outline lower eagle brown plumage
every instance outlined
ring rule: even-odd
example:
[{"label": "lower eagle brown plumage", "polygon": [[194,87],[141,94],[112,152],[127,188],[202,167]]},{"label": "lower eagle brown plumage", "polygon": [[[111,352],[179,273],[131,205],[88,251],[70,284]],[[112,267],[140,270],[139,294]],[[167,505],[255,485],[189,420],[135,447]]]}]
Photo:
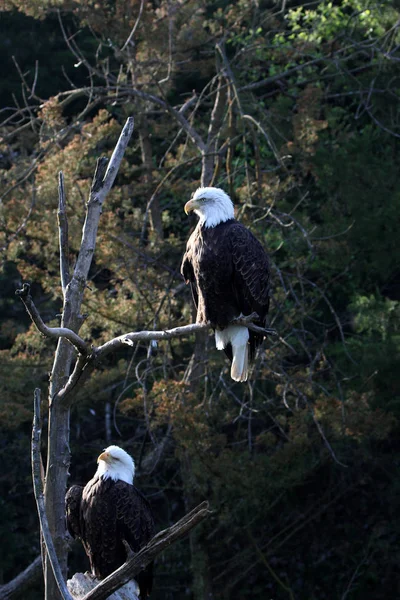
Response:
[{"label": "lower eagle brown plumage", "polygon": [[[133,552],[137,552],[150,541],[155,532],[154,522],[149,504],[139,490],[132,485],[120,480],[105,479],[97,475],[84,487],[74,485],[68,491],[66,497],[66,508],[67,526],[71,535],[81,539],[90,562],[92,572],[97,578],[102,579],[108,576],[126,561],[126,551],[122,540],[126,540]],[[152,590],[153,570],[153,562],[135,577],[139,586],[141,599],[146,599]]]}]

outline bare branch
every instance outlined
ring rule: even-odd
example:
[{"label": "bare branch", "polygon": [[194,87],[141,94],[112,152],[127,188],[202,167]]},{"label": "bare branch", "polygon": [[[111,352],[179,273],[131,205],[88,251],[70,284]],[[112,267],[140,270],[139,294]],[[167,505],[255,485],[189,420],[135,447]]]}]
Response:
[{"label": "bare branch", "polygon": [[66,213],[66,201],[64,183],[64,177],[62,171],[59,172],[59,185],[58,190],[59,194],[58,217],[60,256],[60,267],[61,281],[63,293],[65,295],[66,288],[70,280],[69,267],[69,260],[68,255],[69,251],[68,230],[68,223]]},{"label": "bare branch", "polygon": [[238,91],[251,90],[257,89],[264,86],[268,85],[273,82],[278,81],[287,77],[298,71],[300,71],[312,65],[317,64],[323,62],[324,58],[317,58],[304,63],[300,64],[285,71],[269,77],[263,80],[257,82],[251,83],[241,87]]},{"label": "bare branch", "polygon": [[121,52],[125,50],[126,48],[131,42],[138,26],[139,25],[143,10],[144,6],[145,0],[141,0],[141,2],[137,19],[126,41],[122,47],[120,48]]},{"label": "bare branch", "polygon": [[34,413],[31,452],[33,485],[39,518],[41,531],[46,547],[47,552],[58,587],[63,600],[74,600],[66,586],[57,557],[50,531],[45,508],[44,498],[42,485],[41,468],[40,448],[41,436],[40,411],[40,389],[36,388],[34,395]]},{"label": "bare branch", "polygon": [[[112,339],[100,346],[96,347],[91,346],[72,330],[65,327],[47,327],[43,322],[37,310],[29,293],[30,287],[29,283],[24,283],[23,288],[14,292],[20,297],[24,304],[29,315],[39,331],[41,333],[47,337],[54,339],[64,338],[71,342],[77,349],[80,355],[83,367],[93,360],[98,361],[110,353],[115,351],[121,348],[125,345],[133,346],[136,341],[167,340],[177,337],[181,337],[207,330],[211,325],[207,323],[194,323],[166,330],[152,331],[148,330],[144,330],[137,332],[130,332]],[[277,331],[273,328],[263,328],[252,323],[252,319],[257,319],[258,315],[255,313],[252,315],[235,319],[234,324],[243,325],[256,332],[265,335],[277,335]]]},{"label": "bare branch", "polygon": [[72,373],[68,379],[64,387],[58,391],[55,397],[59,400],[61,404],[67,407],[66,399],[77,386],[78,382],[82,385],[87,378],[93,370],[95,366],[95,362],[91,360],[91,364],[89,366],[89,360],[87,356],[80,354],[77,359],[75,363],[74,368]]},{"label": "bare branch", "polygon": [[[78,354],[73,371],[62,388],[58,390],[52,400],[58,399],[65,408],[68,404],[67,400],[78,384],[82,385],[90,375],[100,360],[104,359],[107,355],[120,349],[125,345],[134,345],[137,341],[167,340],[208,331],[211,325],[207,323],[195,323],[166,330],[154,331],[145,330],[127,333],[112,339],[100,346],[94,347],[85,342],[82,338],[71,329],[64,327],[47,327],[43,322],[37,310],[29,293],[30,285],[25,283],[22,289],[15,292],[23,302],[27,311],[40,333],[52,339],[66,339],[77,348]],[[277,335],[276,329],[270,328],[263,328],[256,325],[251,321],[258,318],[257,313],[248,316],[236,319],[235,324],[243,325],[256,332],[265,335]]]},{"label": "bare branch", "polygon": [[103,186],[100,197],[96,199],[102,203],[110,190],[113,184],[123,157],[134,129],[134,117],[128,117],[111,157],[103,180]]},{"label": "bare branch", "polygon": [[30,317],[40,333],[47,337],[54,339],[65,338],[75,346],[80,353],[87,355],[91,352],[91,347],[78,335],[70,329],[62,327],[49,327],[44,324],[30,294],[30,286],[28,283],[24,283],[22,289],[16,290],[15,294],[20,297]]},{"label": "bare branch", "polygon": [[168,61],[167,74],[165,77],[158,81],[158,85],[167,82],[170,78],[172,70],[172,61],[173,43],[172,41],[173,37],[172,32],[173,34],[173,15],[175,11],[171,8],[171,4],[170,0],[167,1],[168,8]]},{"label": "bare branch", "polygon": [[315,414],[313,407],[307,402],[309,410],[312,416],[314,422],[324,442],[326,447],[331,455],[334,461],[341,466],[347,468],[348,466],[343,463],[337,458],[335,453],[331,445],[326,437],[326,436],[320,423],[316,417]]},{"label": "bare branch", "polygon": [[0,252],[2,252],[8,248],[11,243],[20,233],[27,225],[32,213],[35,206],[36,198],[36,191],[35,184],[33,181],[32,190],[32,198],[30,206],[27,214],[23,220],[14,232],[6,241],[2,248],[0,248]]},{"label": "bare branch", "polygon": [[179,114],[183,114],[196,103],[198,98],[195,90],[193,90],[193,95],[183,104],[179,110]]},{"label": "bare branch", "polygon": [[120,348],[125,344],[133,346],[134,342],[140,341],[163,340],[167,340],[176,337],[182,337],[206,330],[211,326],[208,324],[195,323],[178,327],[169,330],[157,331],[149,331],[131,332],[117,337],[94,349],[94,352],[97,358],[102,358],[106,355]]},{"label": "bare branch", "polygon": [[39,63],[37,59],[35,62],[35,71],[34,80],[32,84],[31,91],[31,95],[30,93],[29,99],[37,97],[35,95],[35,91],[38,77],[39,65]]},{"label": "bare branch", "polygon": [[218,85],[213,108],[211,115],[207,136],[207,143],[205,151],[202,152],[202,162],[201,185],[206,186],[211,184],[213,176],[215,157],[215,153],[217,145],[217,137],[222,125],[226,106],[227,92],[227,87],[222,76],[218,77]]},{"label": "bare branch", "polygon": [[278,153],[278,152],[273,141],[259,122],[250,115],[246,114],[243,114],[243,119],[249,120],[252,123],[256,126],[258,130],[262,133],[266,140],[269,146],[273,153],[278,164],[282,164],[282,160]]},{"label": "bare branch", "polygon": [[278,334],[276,329],[272,328],[263,328],[259,326],[254,324],[253,321],[259,319],[258,313],[253,313],[248,316],[241,317],[234,319],[233,323],[236,325],[242,325],[255,332],[260,333],[266,336],[268,335],[277,336]]}]

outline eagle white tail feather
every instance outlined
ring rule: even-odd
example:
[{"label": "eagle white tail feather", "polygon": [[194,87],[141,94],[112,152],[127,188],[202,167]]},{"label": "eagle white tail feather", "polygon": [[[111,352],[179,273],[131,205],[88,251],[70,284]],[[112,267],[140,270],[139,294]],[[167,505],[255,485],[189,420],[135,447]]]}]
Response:
[{"label": "eagle white tail feather", "polygon": [[248,344],[244,345],[232,346],[233,352],[233,358],[231,368],[231,378],[236,381],[241,382],[247,381],[248,375]]},{"label": "eagle white tail feather", "polygon": [[246,381],[248,376],[248,349],[249,331],[247,327],[235,325],[231,325],[222,330],[216,330],[215,333],[216,346],[218,350],[222,350],[230,343],[232,347],[232,351],[233,357],[231,369],[231,376],[234,381]]}]

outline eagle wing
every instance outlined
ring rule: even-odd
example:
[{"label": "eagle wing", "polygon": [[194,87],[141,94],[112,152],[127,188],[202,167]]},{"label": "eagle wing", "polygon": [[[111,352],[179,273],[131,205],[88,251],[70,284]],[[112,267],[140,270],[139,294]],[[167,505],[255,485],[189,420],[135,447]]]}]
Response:
[{"label": "eagle wing", "polygon": [[192,233],[188,240],[186,250],[182,260],[181,267],[181,273],[184,279],[186,284],[190,284],[192,296],[196,311],[197,311],[198,307],[198,293],[193,265],[193,255],[192,257],[193,250],[199,237],[199,231],[197,226],[196,228]]},{"label": "eagle wing", "polygon": [[81,513],[81,537],[85,550],[90,562],[92,572],[97,578],[102,579],[111,573],[124,562],[124,556],[122,550],[118,551],[116,524],[116,500],[114,492],[114,483],[111,479],[103,480],[95,476],[85,487],[82,494]]},{"label": "eagle wing", "polygon": [[261,327],[264,323],[269,306],[269,286],[270,270],[268,257],[264,249],[261,244],[248,229],[240,223],[237,222],[231,226],[229,234],[234,270],[233,280],[235,293],[241,310],[244,315],[254,311],[259,314]]},{"label": "eagle wing", "polygon": [[138,552],[142,547],[148,543],[155,533],[154,521],[149,503],[138,489],[132,485],[128,485],[118,480],[115,484],[115,492],[117,515],[118,528],[122,536],[127,541],[134,552]]},{"label": "eagle wing", "polygon": [[65,497],[66,525],[69,532],[72,537],[82,537],[80,522],[80,507],[82,498],[83,486],[73,485],[68,490]]},{"label": "eagle wing", "polygon": [[[155,536],[155,527],[152,512],[148,502],[140,491],[133,486],[125,484],[119,481],[115,483],[117,503],[116,505],[117,513],[117,526],[121,538],[126,540],[133,551],[136,553],[150,541]],[[136,577],[140,590],[140,597],[144,599],[150,594],[152,588],[153,576],[153,561],[142,571]]]}]

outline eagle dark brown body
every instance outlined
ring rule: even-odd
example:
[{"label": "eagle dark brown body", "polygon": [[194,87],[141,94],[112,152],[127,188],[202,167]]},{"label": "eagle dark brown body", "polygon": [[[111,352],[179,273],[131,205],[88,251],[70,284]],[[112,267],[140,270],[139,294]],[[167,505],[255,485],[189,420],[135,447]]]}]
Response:
[{"label": "eagle dark brown body", "polygon": [[[230,219],[209,228],[199,222],[189,239],[181,267],[182,275],[191,286],[193,298],[197,309],[197,322],[204,323],[208,322],[216,329],[225,329],[234,318],[256,312],[260,318],[255,323],[264,328],[269,305],[269,263],[267,255],[260,243],[246,227],[234,219]],[[263,335],[249,331],[250,359],[254,357],[256,347],[262,343]],[[229,345],[225,350],[228,356],[232,358]]]},{"label": "eagle dark brown body", "polygon": [[[105,578],[123,564],[126,559],[126,550],[121,540],[126,540],[133,552],[137,552],[148,543],[155,533],[154,522],[149,504],[140,491],[130,484],[120,480],[116,481],[110,478],[104,479],[96,474],[84,488],[80,486],[72,486],[68,491],[66,497],[66,509],[67,527],[72,536],[80,538],[90,562],[92,573],[99,579]],[[151,593],[153,576],[153,564],[151,564],[135,577],[140,589],[141,600],[144,600]]]}]

